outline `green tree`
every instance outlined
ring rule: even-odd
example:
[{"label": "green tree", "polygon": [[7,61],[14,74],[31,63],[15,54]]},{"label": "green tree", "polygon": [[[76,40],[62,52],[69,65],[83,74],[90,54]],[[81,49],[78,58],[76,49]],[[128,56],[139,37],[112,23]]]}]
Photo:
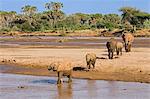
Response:
[{"label": "green tree", "polygon": [[0,11],[0,29],[5,28],[7,28],[11,26],[12,24],[11,23],[14,19],[16,16],[16,12],[12,11],[10,12]]},{"label": "green tree", "polygon": [[126,24],[131,24],[133,28],[131,29],[134,31],[136,31],[137,26],[138,28],[141,27],[142,27],[143,23],[146,19],[150,19],[150,15],[148,13],[144,12],[141,11],[135,8],[129,7],[123,7],[118,10],[122,12],[122,22]]},{"label": "green tree", "polygon": [[144,24],[144,28],[150,29],[150,20],[145,20],[143,26]]},{"label": "green tree", "polygon": [[138,9],[130,7],[123,7],[118,10],[122,12],[122,22],[128,22],[132,21],[132,17],[133,18],[135,13],[139,13],[140,11]]},{"label": "green tree", "polygon": [[64,14],[61,10],[61,9],[63,6],[64,5],[60,2],[49,2],[51,3],[46,3],[45,6],[45,8],[49,10],[50,11],[46,11],[45,14],[47,14],[47,17],[51,20],[53,20],[52,24],[55,28],[56,26],[57,28],[56,23],[64,17]]},{"label": "green tree", "polygon": [[82,25],[87,23],[89,18],[89,14],[80,13],[76,13],[72,15],[74,16],[74,17],[77,22],[77,23],[82,24]]},{"label": "green tree", "polygon": [[89,26],[90,24],[92,28],[93,27],[97,28],[97,23],[101,22],[103,19],[103,15],[101,14],[95,13],[97,14],[92,14],[88,16],[90,16],[89,20],[88,24],[89,22]]},{"label": "green tree", "polygon": [[37,7],[28,5],[25,6],[21,8],[23,13],[24,14],[30,16],[36,13],[37,11]]},{"label": "green tree", "polygon": [[49,2],[51,3],[47,3],[45,4],[45,8],[49,9],[47,10],[52,10],[58,12],[60,11],[63,6],[63,3],[59,2]]},{"label": "green tree", "polygon": [[129,24],[133,25],[133,29],[131,30],[135,30],[136,26],[136,25],[138,22],[138,20],[136,16],[135,18],[135,14],[140,12],[138,9],[130,7],[123,7],[118,10],[122,12],[122,22],[125,24]]},{"label": "green tree", "polygon": [[[39,19],[38,15],[40,15],[36,13],[37,11],[37,7],[35,6],[27,5],[21,8],[21,9],[23,13],[24,14],[20,15],[18,19],[15,20],[20,20],[15,22],[17,22],[17,26],[20,28],[21,28],[22,31],[35,31],[40,29],[39,24]],[[18,23],[22,25],[20,27],[18,24]]]},{"label": "green tree", "polygon": [[103,15],[101,20],[97,21],[97,28],[106,28],[110,30],[114,29],[115,28],[119,28],[121,24],[121,17],[119,15],[115,14],[107,14]]}]

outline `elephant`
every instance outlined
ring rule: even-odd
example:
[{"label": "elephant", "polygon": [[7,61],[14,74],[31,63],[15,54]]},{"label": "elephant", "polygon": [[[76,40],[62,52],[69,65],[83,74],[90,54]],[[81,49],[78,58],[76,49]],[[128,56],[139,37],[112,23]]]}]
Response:
[{"label": "elephant", "polygon": [[122,55],[122,53],[123,43],[118,41],[117,40],[116,47],[116,52],[118,56],[119,54]]},{"label": "elephant", "polygon": [[122,38],[125,44],[125,50],[126,52],[130,52],[131,51],[131,47],[134,40],[134,36],[130,33],[124,33],[122,36]]},{"label": "elephant", "polygon": [[96,54],[92,53],[88,53],[87,55],[86,53],[86,58],[87,66],[88,70],[89,68],[90,70],[92,65],[94,70],[95,67],[95,64],[97,56],[96,58]]},{"label": "elephant", "polygon": [[[58,77],[57,84],[61,84],[62,82],[62,76],[67,76],[68,77],[68,81],[69,83],[72,82],[72,69],[57,69],[60,67],[66,65],[66,64],[67,63],[52,63],[49,67],[48,65],[48,70],[51,71],[51,70],[55,72],[57,72]],[[68,67],[69,66],[70,68],[70,64],[67,64]],[[67,68],[67,67],[66,66],[66,68]]]},{"label": "elephant", "polygon": [[107,40],[106,46],[108,50],[108,55],[109,59],[113,59],[114,53],[116,49],[116,45],[117,41],[113,38],[111,38],[108,42]]}]

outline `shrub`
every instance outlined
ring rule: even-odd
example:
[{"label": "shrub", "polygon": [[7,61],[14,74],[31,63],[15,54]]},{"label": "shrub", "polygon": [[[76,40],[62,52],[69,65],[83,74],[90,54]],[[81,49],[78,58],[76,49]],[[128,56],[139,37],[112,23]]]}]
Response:
[{"label": "shrub", "polygon": [[9,28],[2,28],[1,30],[0,28],[0,32],[10,32],[11,29]]},{"label": "shrub", "polygon": [[150,29],[150,20],[145,20],[143,24],[144,26],[144,28],[146,28]]}]

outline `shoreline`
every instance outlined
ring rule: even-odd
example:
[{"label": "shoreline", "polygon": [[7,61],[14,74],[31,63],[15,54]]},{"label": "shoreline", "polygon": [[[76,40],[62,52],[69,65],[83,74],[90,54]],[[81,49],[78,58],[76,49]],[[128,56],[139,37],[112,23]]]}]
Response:
[{"label": "shoreline", "polygon": [[[129,78],[125,79],[124,80],[124,76],[128,76],[130,75],[126,74],[122,74],[125,75],[123,76],[118,77],[116,76],[118,75],[122,75],[119,73],[115,73],[101,72],[101,73],[97,71],[87,71],[89,72],[83,71],[73,71],[73,78],[78,79],[96,80],[112,81],[116,81],[129,82],[133,82],[146,83],[150,84],[150,83],[149,79],[148,81],[144,79],[145,80],[140,81],[140,80],[133,79],[133,77],[131,77],[131,75]],[[40,76],[53,77],[57,77],[57,73],[52,71],[49,71],[45,68],[31,68],[22,66],[18,66],[13,64],[14,65],[10,64],[12,65],[8,64],[0,64],[0,68],[7,68],[7,70],[1,70],[0,73],[3,74],[16,74],[25,75]],[[97,77],[93,77],[97,75],[98,75]],[[136,76],[138,75],[134,75],[132,76]],[[145,76],[144,74],[143,77]],[[12,68],[13,66],[13,70]],[[140,74],[139,76],[141,76]],[[6,67],[3,67],[4,66]]]}]

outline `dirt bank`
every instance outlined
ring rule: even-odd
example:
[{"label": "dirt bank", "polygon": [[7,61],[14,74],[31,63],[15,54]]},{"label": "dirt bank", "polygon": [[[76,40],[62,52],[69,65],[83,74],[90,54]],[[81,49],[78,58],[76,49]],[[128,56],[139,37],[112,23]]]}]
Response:
[{"label": "dirt bank", "polygon": [[68,59],[72,61],[73,62],[73,66],[81,66],[86,67],[85,56],[86,53],[91,52],[95,52],[98,57],[102,57],[106,58],[106,59],[98,59],[96,63],[96,69],[89,72],[81,72],[79,71],[73,72],[73,77],[80,78],[96,79],[115,80],[130,81],[141,82],[145,82],[150,83],[150,61],[149,63],[150,57],[150,49],[148,48],[133,48],[132,52],[128,53],[123,52],[123,56],[119,56],[119,58],[116,58],[112,60],[107,59],[107,55],[107,50],[105,49],[58,49],[38,48],[0,48],[0,64],[6,64],[15,65],[14,67],[12,66],[4,66],[1,68],[1,72],[6,73],[8,72],[11,73],[29,74],[34,75],[49,75],[53,76],[56,74],[52,73],[52,74],[48,72],[46,68],[52,61],[57,60]]}]

